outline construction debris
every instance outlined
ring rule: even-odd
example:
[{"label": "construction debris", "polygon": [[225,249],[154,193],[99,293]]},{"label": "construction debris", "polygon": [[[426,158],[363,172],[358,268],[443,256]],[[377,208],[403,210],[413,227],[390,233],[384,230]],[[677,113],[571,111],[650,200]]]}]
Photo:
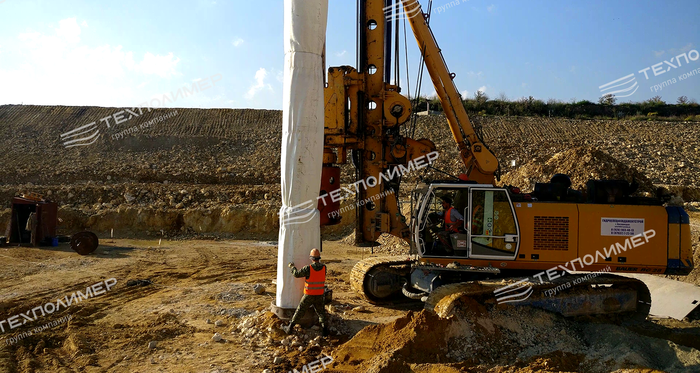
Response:
[{"label": "construction debris", "polygon": [[604,179],[633,181],[639,184],[638,193],[646,193],[646,196],[654,196],[657,189],[646,176],[635,168],[619,161],[610,155],[596,148],[590,147],[577,147],[556,154],[545,162],[537,161],[530,162],[504,175],[499,182],[503,185],[512,185],[520,188],[524,191],[533,191],[536,183],[544,183],[549,182],[552,176],[559,173],[568,175],[571,179],[573,189],[584,191],[589,180],[599,180]]},{"label": "construction debris", "polygon": [[92,253],[96,250],[99,245],[99,239],[95,233],[87,231],[79,232],[72,236],[70,244],[72,249],[81,255],[88,255]]},{"label": "construction debris", "polygon": [[448,371],[455,368],[508,366],[515,360],[521,364],[547,365],[548,371],[563,371],[608,372],[625,367],[634,366],[644,367],[672,372],[689,372],[700,364],[700,351],[663,340],[641,336],[616,324],[579,322],[537,309],[507,307],[490,311],[475,302],[462,313],[449,319],[442,319],[425,311],[417,313],[410,312],[392,323],[368,326],[357,334],[347,343],[333,353],[334,363],[329,372],[344,372],[355,371],[383,373],[415,370],[418,365],[430,364],[432,371]]}]

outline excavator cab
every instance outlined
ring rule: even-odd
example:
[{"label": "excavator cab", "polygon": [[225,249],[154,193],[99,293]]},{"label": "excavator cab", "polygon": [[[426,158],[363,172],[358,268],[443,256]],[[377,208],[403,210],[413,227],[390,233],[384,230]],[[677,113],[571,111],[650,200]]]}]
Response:
[{"label": "excavator cab", "polygon": [[[420,186],[414,193],[415,209],[413,213],[412,228],[414,252],[425,258],[484,259],[513,260],[517,257],[520,241],[520,232],[516,214],[508,189],[495,187],[488,184],[476,184],[461,182],[441,182]],[[452,205],[463,217],[461,225],[457,231],[446,229],[444,216],[446,212],[441,203],[442,197],[448,197],[453,201]]]}]

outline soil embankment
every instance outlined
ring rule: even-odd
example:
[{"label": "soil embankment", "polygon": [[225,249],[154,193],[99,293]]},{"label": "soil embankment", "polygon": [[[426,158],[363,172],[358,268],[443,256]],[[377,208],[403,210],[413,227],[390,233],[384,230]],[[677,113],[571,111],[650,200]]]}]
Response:
[{"label": "soil embankment", "polygon": [[[274,238],[278,229],[281,123],[281,111],[218,109],[155,109],[116,125],[113,116],[127,109],[116,108],[6,105],[0,107],[0,182],[0,227],[5,225],[9,215],[9,198],[21,192],[32,191],[44,194],[61,205],[62,228],[68,232],[86,228],[103,234],[112,230],[136,235],[198,233],[227,235],[239,238]],[[606,177],[636,179],[647,192],[662,184],[687,201],[700,201],[700,190],[692,185],[700,176],[700,123],[640,122],[507,117],[474,117],[474,124],[482,129],[485,142],[499,158],[504,176],[502,182],[518,186],[526,191],[558,172],[570,172],[577,186],[588,178]],[[435,142],[441,155],[434,166],[455,176],[463,169],[444,116],[418,117],[414,138],[429,138]],[[92,145],[65,148],[61,135],[95,121],[99,136]],[[166,120],[143,128],[139,126],[161,116],[174,114]],[[343,180],[350,183],[352,173],[349,164],[345,169]],[[328,230],[332,234],[347,231],[343,226]],[[428,171],[427,177],[444,177],[438,173]],[[124,131],[135,126],[137,130],[124,136]],[[352,215],[344,219],[345,226],[351,223]],[[416,177],[409,177],[405,181],[411,184]],[[686,206],[692,210],[698,204]]]}]

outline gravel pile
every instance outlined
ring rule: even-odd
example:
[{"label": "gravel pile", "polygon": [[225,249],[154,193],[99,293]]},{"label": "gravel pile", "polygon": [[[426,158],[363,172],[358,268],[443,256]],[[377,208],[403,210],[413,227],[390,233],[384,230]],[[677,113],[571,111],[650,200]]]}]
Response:
[{"label": "gravel pile", "polygon": [[700,369],[700,352],[695,349],[678,345],[672,342],[638,335],[621,326],[607,323],[589,323],[572,320],[544,311],[527,307],[517,308],[510,307],[487,310],[482,304],[470,304],[448,319],[442,319],[426,311],[411,313],[389,324],[368,326],[333,353],[335,362],[330,371],[345,372],[350,370],[381,373],[405,371],[416,371],[419,367],[428,371],[469,371],[478,367],[480,371],[496,371],[503,366],[541,366],[548,371],[610,372],[621,368],[656,369],[671,372],[692,372]]},{"label": "gravel pile", "polygon": [[[67,230],[87,229],[104,233],[118,228],[130,233],[173,232],[180,234],[253,234],[271,240],[278,227],[282,113],[278,111],[218,109],[177,109],[177,114],[166,121],[121,138],[114,137],[128,127],[171,113],[172,109],[159,109],[119,125],[99,127],[100,135],[97,142],[89,146],[65,148],[60,135],[120,111],[116,108],[4,105],[0,109],[0,177],[0,228],[5,225],[9,217],[9,199],[16,194],[29,191],[42,193],[61,205],[60,215]],[[570,171],[577,180],[584,180],[588,174],[606,176],[612,164],[614,175],[633,176],[639,181],[648,179],[653,185],[663,185],[686,201],[700,201],[700,190],[694,184],[700,177],[700,124],[505,117],[473,117],[473,123],[482,131],[485,142],[498,157],[507,181],[526,190],[536,181],[546,181],[552,172]],[[419,117],[413,137],[433,140],[441,154],[434,167],[456,176],[464,169],[444,116]],[[446,175],[425,168],[404,178],[405,186],[410,188],[419,177],[443,179]],[[385,244],[379,250],[388,254],[402,253],[406,248],[399,243],[379,240]],[[333,237],[346,237],[350,211],[341,226],[325,230]],[[344,165],[342,183],[351,183],[354,173],[351,165]],[[596,149],[582,156],[575,148]],[[651,189],[645,180],[644,190]]]},{"label": "gravel pile", "polygon": [[506,174],[501,179],[501,184],[518,186],[525,191],[533,191],[536,182],[548,182],[554,174],[561,173],[568,175],[571,179],[573,189],[585,191],[587,180],[599,180],[603,179],[635,181],[639,184],[638,192],[654,196],[656,188],[647,177],[636,169],[621,162],[610,155],[596,148],[588,147],[577,147],[556,154],[545,162],[531,162]]}]

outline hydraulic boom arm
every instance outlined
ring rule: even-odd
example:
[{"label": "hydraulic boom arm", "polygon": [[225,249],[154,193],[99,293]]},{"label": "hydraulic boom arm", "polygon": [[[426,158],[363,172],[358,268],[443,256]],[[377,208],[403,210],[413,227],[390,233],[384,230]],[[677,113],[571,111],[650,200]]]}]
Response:
[{"label": "hydraulic boom arm", "polygon": [[466,173],[470,179],[479,183],[491,184],[498,169],[498,160],[483,143],[475,131],[469,119],[465,108],[462,103],[460,95],[453,81],[455,74],[450,73],[432,32],[428,24],[426,15],[422,12],[419,2],[415,0],[401,0],[403,4],[406,15],[410,15],[409,20],[433,83],[435,89],[440,100],[450,128],[459,149],[461,158],[467,169]]}]

